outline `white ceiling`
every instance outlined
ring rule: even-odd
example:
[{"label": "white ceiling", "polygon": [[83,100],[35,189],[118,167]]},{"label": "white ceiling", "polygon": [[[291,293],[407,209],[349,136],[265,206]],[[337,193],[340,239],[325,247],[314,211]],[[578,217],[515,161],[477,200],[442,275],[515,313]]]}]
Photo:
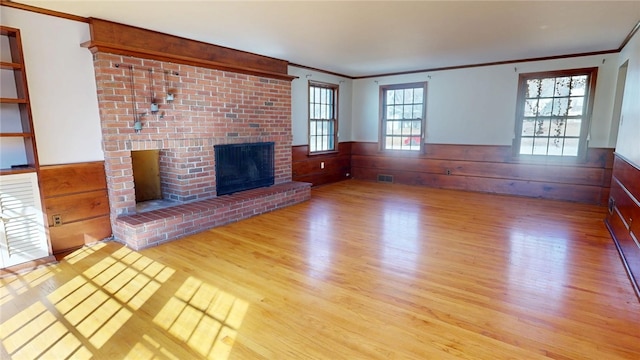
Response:
[{"label": "white ceiling", "polygon": [[224,1],[156,0],[80,0],[15,0],[21,3],[81,16],[105,19],[286,60],[293,63],[355,77],[472,64],[612,50],[618,48],[640,19],[640,1],[362,1]]}]

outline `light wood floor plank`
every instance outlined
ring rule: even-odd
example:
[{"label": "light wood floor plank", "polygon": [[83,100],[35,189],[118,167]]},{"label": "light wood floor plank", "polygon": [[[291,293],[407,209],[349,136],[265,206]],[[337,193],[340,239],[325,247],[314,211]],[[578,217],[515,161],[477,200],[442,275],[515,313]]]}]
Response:
[{"label": "light wood floor plank", "polygon": [[75,251],[58,264],[0,281],[0,324],[1,358],[40,358],[233,359],[640,359],[640,306],[604,224],[605,208],[573,203],[373,183],[352,180],[313,189],[311,201],[208,231],[137,253],[114,243],[105,243]]}]

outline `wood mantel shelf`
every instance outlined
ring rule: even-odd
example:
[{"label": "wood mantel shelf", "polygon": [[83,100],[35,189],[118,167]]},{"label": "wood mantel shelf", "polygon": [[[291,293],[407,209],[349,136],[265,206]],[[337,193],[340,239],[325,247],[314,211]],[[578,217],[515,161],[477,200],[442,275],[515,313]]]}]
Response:
[{"label": "wood mantel shelf", "polygon": [[288,74],[288,61],[277,59],[242,51],[228,48],[145,29],[94,18],[89,18],[91,40],[81,44],[93,53],[102,52],[157,60],[207,68],[291,81],[297,77]]}]

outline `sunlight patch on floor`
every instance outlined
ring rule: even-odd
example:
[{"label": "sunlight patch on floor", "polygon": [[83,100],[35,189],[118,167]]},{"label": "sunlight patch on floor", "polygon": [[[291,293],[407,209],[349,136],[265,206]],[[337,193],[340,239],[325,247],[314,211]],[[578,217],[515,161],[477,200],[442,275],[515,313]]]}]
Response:
[{"label": "sunlight patch on floor", "polygon": [[190,276],[176,292],[154,319],[154,323],[166,330],[172,335],[186,343],[200,354],[211,359],[227,359],[237,335],[237,331],[248,309],[248,303]]},{"label": "sunlight patch on floor", "polygon": [[[139,317],[152,316],[157,329],[151,329],[147,334],[136,334],[129,346],[128,357],[139,359],[166,358],[173,359],[180,358],[153,338],[153,334],[166,334],[186,344],[197,353],[205,357],[224,360],[228,357],[249,304],[219,289],[193,277],[188,277],[182,282],[175,283],[176,271],[124,247],[118,249],[107,256],[96,253],[106,245],[98,244],[75,251],[64,259],[71,264],[77,264],[95,254],[101,258],[80,274],[63,283],[53,282],[56,287],[40,301],[30,305],[24,305],[22,310],[8,319],[3,317],[0,326],[0,340],[6,352],[14,359],[31,358],[74,358],[85,359],[102,356],[100,352],[112,338],[131,336],[124,333],[118,334],[128,321],[146,321]],[[34,288],[54,276],[58,270],[55,265],[9,279],[3,279],[0,291],[0,301],[4,304],[29,290],[42,291]],[[153,297],[155,302],[162,301],[160,310],[137,314]],[[177,291],[163,287],[173,277],[172,286],[179,286]]]},{"label": "sunlight patch on floor", "polygon": [[31,289],[39,285],[55,275],[59,270],[54,266],[49,266],[47,267],[42,267],[21,275],[4,279],[0,283],[0,306]]}]

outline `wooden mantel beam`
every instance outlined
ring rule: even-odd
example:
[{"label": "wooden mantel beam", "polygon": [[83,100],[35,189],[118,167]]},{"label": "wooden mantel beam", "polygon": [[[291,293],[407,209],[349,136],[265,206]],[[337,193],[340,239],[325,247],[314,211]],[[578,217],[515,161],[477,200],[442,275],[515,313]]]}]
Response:
[{"label": "wooden mantel beam", "polygon": [[287,61],[215,45],[172,35],[95,18],[89,18],[91,41],[81,44],[93,53],[102,52],[112,53],[189,65],[285,80],[294,80],[295,76],[288,75],[288,65]]}]

